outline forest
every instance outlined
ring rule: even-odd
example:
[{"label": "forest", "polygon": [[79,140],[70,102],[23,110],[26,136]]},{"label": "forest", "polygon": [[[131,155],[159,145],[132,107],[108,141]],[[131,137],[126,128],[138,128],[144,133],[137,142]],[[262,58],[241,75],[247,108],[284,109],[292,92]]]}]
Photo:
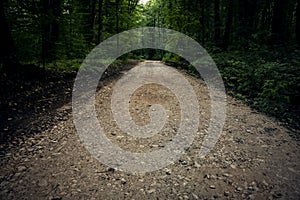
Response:
[{"label": "forest", "polygon": [[[287,199],[300,199],[300,4],[300,0],[0,0],[0,199],[46,199],[50,200],[81,199]],[[174,30],[187,36],[196,44],[200,44],[206,51],[199,51],[190,43],[166,33],[163,42],[142,32],[126,35],[125,47],[145,42],[163,44],[169,40],[176,49],[173,53],[160,49],[143,48],[122,54],[115,54],[115,47],[122,46],[117,51],[125,49],[115,35],[131,30],[150,30],[149,26]],[[107,45],[104,54],[93,54],[112,37],[118,40]],[[199,74],[197,66],[193,66],[190,62],[203,65],[205,73]],[[108,52],[119,56],[115,61],[111,55],[103,56]],[[104,70],[103,66],[107,61],[111,64]]]},{"label": "forest", "polygon": [[[285,123],[294,127],[299,126],[300,76],[300,0],[247,0],[243,1],[233,0],[151,0],[144,4],[136,0],[50,0],[46,1],[36,0],[2,0],[0,5],[1,35],[0,68],[2,77],[11,74],[15,75],[22,73],[29,74],[30,77],[39,76],[41,71],[76,71],[88,53],[102,41],[120,32],[134,28],[146,26],[168,28],[184,33],[201,44],[213,58],[219,69],[225,82],[228,93],[242,100],[260,111],[276,117]],[[196,70],[180,57],[170,53],[157,50],[143,50],[132,52],[120,58],[119,63],[125,62],[129,59],[140,60],[160,60],[196,75]],[[6,82],[2,88],[9,87]]]}]

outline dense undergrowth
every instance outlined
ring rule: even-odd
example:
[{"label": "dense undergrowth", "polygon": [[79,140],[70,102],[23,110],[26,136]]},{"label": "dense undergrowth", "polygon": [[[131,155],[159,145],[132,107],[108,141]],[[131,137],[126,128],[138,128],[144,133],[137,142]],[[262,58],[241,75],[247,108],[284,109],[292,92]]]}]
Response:
[{"label": "dense undergrowth", "polygon": [[[298,129],[300,126],[300,51],[295,50],[292,54],[284,55],[276,51],[272,52],[268,50],[257,50],[245,52],[239,51],[234,51],[218,53],[212,53],[211,56],[216,63],[224,81],[228,94],[232,95],[242,100],[259,111],[275,117],[290,127]],[[190,73],[196,75],[200,75],[193,67],[189,65],[180,57],[172,54],[166,54],[163,61],[172,65],[179,65]]]},{"label": "dense undergrowth", "polygon": [[[290,127],[299,129],[300,125],[300,51],[296,50],[289,54],[277,53],[283,51],[258,50],[252,51],[233,51],[210,54],[217,66],[223,78],[228,94],[240,99],[259,111],[275,117]],[[39,68],[42,70],[33,70],[42,75],[43,70],[56,72],[77,71],[80,67],[83,60],[74,59],[76,60],[61,60],[56,61]],[[200,75],[197,71],[182,58],[171,53],[161,54],[156,58],[160,60],[163,55],[162,61],[166,63],[182,69],[193,75]],[[135,60],[142,57],[136,55],[134,60],[129,60],[126,55],[123,59],[119,59],[109,66],[109,67],[103,75],[104,77],[113,74],[117,71],[124,65],[128,64],[133,65],[139,61]],[[19,71],[34,71],[25,69],[34,65],[21,65],[22,69],[13,69]]]}]

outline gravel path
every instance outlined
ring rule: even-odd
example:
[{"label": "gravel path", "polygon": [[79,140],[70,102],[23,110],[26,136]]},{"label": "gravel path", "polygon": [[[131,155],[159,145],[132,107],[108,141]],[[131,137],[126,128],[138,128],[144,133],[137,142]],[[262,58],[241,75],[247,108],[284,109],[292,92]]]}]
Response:
[{"label": "gravel path", "polygon": [[[57,123],[41,133],[14,141],[1,157],[0,186],[0,199],[128,199],[300,199],[300,181],[299,144],[290,137],[291,134],[300,134],[288,131],[275,120],[257,112],[239,101],[228,96],[227,102],[228,106],[226,123],[222,135],[214,148],[205,159],[199,159],[198,154],[203,138],[207,132],[210,116],[210,101],[205,83],[201,80],[183,73],[185,77],[193,87],[198,98],[200,109],[200,125],[195,140],[191,146],[179,160],[163,169],[149,173],[132,175],[121,171],[117,171],[102,164],[92,157],[79,140],[74,127],[70,103],[57,109]],[[164,148],[166,144],[172,140],[179,126],[180,114],[180,107],[175,95],[166,88],[156,84],[149,84],[139,88],[131,98],[129,106],[133,120],[140,126],[149,123],[148,109],[153,104],[161,104],[167,109],[168,121],[160,133],[153,137],[145,139],[135,139],[120,131],[113,118],[110,106],[112,90],[118,79],[105,80],[96,96],[96,109],[99,120],[103,126],[108,138],[116,144],[126,150],[136,152],[147,152]],[[151,62],[151,64],[166,67],[159,63]],[[135,67],[141,67],[144,63]]]}]

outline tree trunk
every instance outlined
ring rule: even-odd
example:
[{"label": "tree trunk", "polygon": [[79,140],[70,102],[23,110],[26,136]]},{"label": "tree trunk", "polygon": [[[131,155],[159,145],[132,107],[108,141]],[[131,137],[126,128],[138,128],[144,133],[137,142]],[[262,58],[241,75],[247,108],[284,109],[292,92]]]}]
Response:
[{"label": "tree trunk", "polygon": [[298,46],[299,49],[300,47],[300,0],[297,1],[296,16],[296,43]]},{"label": "tree trunk", "polygon": [[284,0],[276,0],[278,1],[274,1],[273,17],[272,24],[272,43],[275,44],[282,44],[286,42],[287,38],[288,31],[287,22],[287,15],[288,5],[288,1]]},{"label": "tree trunk", "polygon": [[214,17],[214,21],[215,35],[214,34],[215,38],[215,45],[218,47],[220,47],[221,41],[221,27],[220,10],[220,0],[215,0],[214,9],[214,13],[215,13]]},{"label": "tree trunk", "polygon": [[241,41],[241,47],[245,49],[248,49],[249,45],[249,40],[251,40],[251,36],[254,30],[254,25],[256,10],[257,4],[256,0],[242,0],[244,1],[239,1],[239,8],[238,6],[239,14],[238,34]]},{"label": "tree trunk", "polygon": [[225,28],[223,42],[222,46],[225,51],[228,48],[230,40],[230,36],[232,23],[233,13],[233,0],[227,0],[227,15]]},{"label": "tree trunk", "polygon": [[58,39],[59,35],[59,29],[58,18],[60,17],[61,13],[60,0],[43,0],[42,3],[41,22],[42,26],[42,57],[43,65],[48,62],[54,59],[55,59],[55,44]]},{"label": "tree trunk", "polygon": [[103,23],[103,0],[99,0],[98,15],[98,39],[97,37],[98,44],[100,44],[102,40]]},{"label": "tree trunk", "polygon": [[201,0],[200,2],[202,3],[200,3],[201,9],[200,23],[201,31],[201,39],[202,43],[201,45],[203,46],[205,42],[205,15],[204,17],[205,13],[205,0]]},{"label": "tree trunk", "polygon": [[120,33],[119,32],[119,4],[120,0],[116,0],[116,7],[114,8],[116,8],[115,12],[116,18],[116,34]]},{"label": "tree trunk", "polygon": [[95,43],[96,37],[95,33],[96,19],[96,9],[97,3],[96,5],[96,0],[92,0],[91,10],[92,10],[90,18],[91,28],[92,34],[91,41],[89,42]]},{"label": "tree trunk", "polygon": [[1,42],[0,49],[0,67],[10,66],[14,64],[18,64],[18,60],[16,54],[16,49],[15,49],[13,40],[7,21],[5,14],[5,6],[6,0],[5,2],[1,0],[0,3],[0,23],[1,31],[0,44]]}]

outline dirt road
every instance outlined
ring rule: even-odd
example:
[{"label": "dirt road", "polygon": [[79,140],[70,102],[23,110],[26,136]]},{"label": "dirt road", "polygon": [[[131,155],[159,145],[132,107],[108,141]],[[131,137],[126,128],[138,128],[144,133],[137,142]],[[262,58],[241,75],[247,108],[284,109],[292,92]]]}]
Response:
[{"label": "dirt road", "polygon": [[[290,137],[292,133],[282,126],[275,120],[257,112],[239,101],[228,96],[227,101],[228,105],[226,122],[222,134],[213,150],[209,153],[205,159],[199,159],[198,154],[203,139],[207,132],[210,116],[210,100],[206,86],[203,81],[182,72],[193,88],[198,98],[200,110],[199,128],[195,140],[178,161],[160,170],[142,174],[131,174],[115,170],[104,165],[90,155],[80,141],[73,124],[71,103],[64,105],[57,110],[58,123],[44,131],[32,136],[27,136],[12,143],[1,158],[0,185],[0,199],[164,199],[300,199],[300,155],[299,144]],[[179,126],[180,114],[180,107],[175,95],[168,89],[156,84],[148,84],[136,90],[130,100],[129,106],[132,117],[136,124],[143,125],[149,123],[148,107],[154,104],[163,105],[168,111],[168,121],[159,134],[153,137],[144,139],[136,139],[119,130],[117,125],[113,118],[110,105],[112,92],[117,79],[103,81],[103,86],[96,94],[96,109],[99,120],[103,126],[108,138],[113,142],[128,151],[139,152],[153,151],[164,148],[166,144],[172,140]],[[168,67],[161,64],[152,62],[153,66]],[[135,67],[142,67],[143,63]]]}]

